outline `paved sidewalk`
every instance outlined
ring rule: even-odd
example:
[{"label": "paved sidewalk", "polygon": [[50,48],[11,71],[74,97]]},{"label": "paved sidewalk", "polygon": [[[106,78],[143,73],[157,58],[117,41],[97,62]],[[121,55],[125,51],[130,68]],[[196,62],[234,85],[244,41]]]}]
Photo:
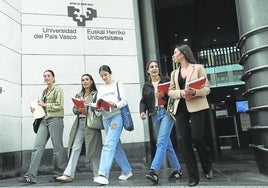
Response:
[{"label": "paved sidewalk", "polygon": [[[237,152],[225,155],[223,151],[222,156],[223,156],[221,160],[213,163],[214,171],[214,178],[211,180],[207,180],[204,175],[200,168],[201,179],[198,187],[220,187],[218,188],[229,187],[243,188],[248,187],[268,187],[268,176],[259,173],[258,168],[255,162],[254,157],[252,153],[245,153]],[[188,179],[186,170],[184,164],[182,164],[183,172],[183,176],[178,180],[170,180],[167,178],[171,170],[169,169],[162,169],[160,172],[160,177],[159,184],[155,185],[145,178],[147,171],[139,170],[133,170],[133,177],[126,181],[121,181],[117,179],[121,172],[115,171],[111,171],[110,183],[107,187],[133,187],[131,186],[140,187],[187,187]],[[76,176],[75,181],[71,183],[67,183],[55,182],[50,183],[51,175],[42,175],[38,176],[38,184],[28,185],[19,182],[17,178],[8,179],[0,181],[0,187],[19,187],[23,186],[36,187],[76,187],[95,186],[99,186],[93,182],[93,174],[84,172],[82,173],[77,173]]]}]

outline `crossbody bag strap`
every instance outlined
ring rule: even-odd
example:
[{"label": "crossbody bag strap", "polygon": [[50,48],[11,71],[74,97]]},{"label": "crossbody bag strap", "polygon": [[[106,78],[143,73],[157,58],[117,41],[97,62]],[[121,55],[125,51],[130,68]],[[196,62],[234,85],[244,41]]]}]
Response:
[{"label": "crossbody bag strap", "polygon": [[118,84],[118,80],[116,84],[117,88],[118,96],[119,100],[121,100],[119,89]]},{"label": "crossbody bag strap", "polygon": [[[97,94],[97,92],[95,93],[90,93],[91,100],[87,102],[93,102],[94,101]],[[87,111],[86,116],[86,121],[85,125],[87,126],[87,123],[89,122],[87,122],[89,110],[92,110],[88,108],[90,107],[88,106],[86,106]],[[88,97],[89,97],[89,96],[88,95]]]}]

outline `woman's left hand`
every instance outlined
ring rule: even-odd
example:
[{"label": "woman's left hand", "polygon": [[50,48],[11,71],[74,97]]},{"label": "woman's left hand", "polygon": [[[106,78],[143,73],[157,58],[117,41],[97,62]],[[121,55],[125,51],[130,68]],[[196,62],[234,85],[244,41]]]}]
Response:
[{"label": "woman's left hand", "polygon": [[183,90],[182,93],[182,97],[186,99],[190,99],[193,98],[194,94],[195,96],[195,89],[189,88],[191,89],[185,90]]},{"label": "woman's left hand", "polygon": [[101,107],[94,109],[98,112],[100,112],[104,111],[104,108],[103,107]]},{"label": "woman's left hand", "polygon": [[44,107],[46,107],[46,103],[45,103],[42,101],[38,101],[38,105]]},{"label": "woman's left hand", "polygon": [[155,94],[156,98],[163,98],[164,96],[164,92],[162,90],[158,90]]},{"label": "woman's left hand", "polygon": [[78,110],[77,108],[78,112],[85,115],[87,111],[86,108],[78,108]]},{"label": "woman's left hand", "polygon": [[116,103],[112,102],[108,102],[111,107],[116,108],[117,108],[117,107]]},{"label": "woman's left hand", "polygon": [[34,113],[35,109],[36,108],[30,107],[31,112]]},{"label": "woman's left hand", "polygon": [[144,120],[146,119],[146,113],[144,112],[143,111],[140,115],[141,119]]}]

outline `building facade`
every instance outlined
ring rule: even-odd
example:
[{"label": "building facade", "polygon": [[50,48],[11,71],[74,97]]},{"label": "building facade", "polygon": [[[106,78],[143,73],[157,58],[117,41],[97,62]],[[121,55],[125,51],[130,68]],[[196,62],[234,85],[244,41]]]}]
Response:
[{"label": "building facade", "polygon": [[[69,132],[75,117],[72,113],[72,103],[71,99],[81,87],[80,78],[82,74],[87,73],[92,75],[98,87],[102,82],[98,73],[98,68],[105,63],[111,67],[114,79],[123,81],[125,87],[130,108],[135,125],[135,130],[131,132],[123,131],[121,138],[131,163],[147,167],[154,152],[154,136],[149,122],[141,120],[139,116],[139,102],[142,86],[145,80],[145,73],[144,68],[147,62],[153,59],[160,59],[162,72],[168,74],[171,68],[164,66],[168,63],[172,64],[171,56],[159,56],[159,45],[155,18],[154,1],[120,0],[110,0],[108,4],[106,0],[49,0],[45,1],[37,0],[0,0],[0,101],[1,105],[0,112],[0,178],[4,178],[14,174],[18,175],[28,168],[35,135],[32,127],[33,117],[29,109],[31,101],[39,98],[44,87],[42,74],[47,69],[54,70],[56,77],[56,83],[64,89],[64,106],[65,110],[64,123],[64,146],[67,146]],[[221,88],[227,86],[246,85],[241,79],[244,73],[243,66],[236,61],[243,56],[244,51],[232,44],[215,48],[195,48],[199,61],[205,65],[212,88]],[[42,166],[50,166],[52,159],[52,145],[49,141],[42,162]],[[250,7],[252,2],[236,0],[238,13],[243,12],[240,7]],[[247,31],[243,26],[246,15],[241,16],[238,14],[239,27],[244,29],[241,35]],[[262,0],[263,7],[268,7],[266,1]],[[218,113],[221,117],[225,112],[220,109]],[[268,22],[263,21],[262,25]],[[218,97],[219,92],[214,96]]]}]

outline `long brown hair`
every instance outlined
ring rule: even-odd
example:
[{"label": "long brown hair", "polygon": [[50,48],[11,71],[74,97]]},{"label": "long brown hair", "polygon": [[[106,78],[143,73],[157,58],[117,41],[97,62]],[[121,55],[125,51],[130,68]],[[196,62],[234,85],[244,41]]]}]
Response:
[{"label": "long brown hair", "polygon": [[191,63],[196,64],[197,62],[190,47],[186,44],[182,44],[180,45],[176,45],[175,48],[177,48],[184,56],[187,61]]},{"label": "long brown hair", "polygon": [[150,75],[147,71],[148,70],[151,63],[154,62],[157,64],[159,69],[159,70],[158,74],[161,78],[162,76],[160,72],[160,67],[159,66],[160,66],[158,62],[159,61],[153,60],[150,61],[146,64],[146,72],[148,80],[152,80],[151,79]]},{"label": "long brown hair", "polygon": [[[85,76],[89,77],[92,82],[91,86],[90,87],[90,92],[97,91],[97,90],[93,77],[89,74],[83,74],[81,77],[81,79]],[[82,87],[81,91],[85,94],[85,89],[82,85]]]}]

